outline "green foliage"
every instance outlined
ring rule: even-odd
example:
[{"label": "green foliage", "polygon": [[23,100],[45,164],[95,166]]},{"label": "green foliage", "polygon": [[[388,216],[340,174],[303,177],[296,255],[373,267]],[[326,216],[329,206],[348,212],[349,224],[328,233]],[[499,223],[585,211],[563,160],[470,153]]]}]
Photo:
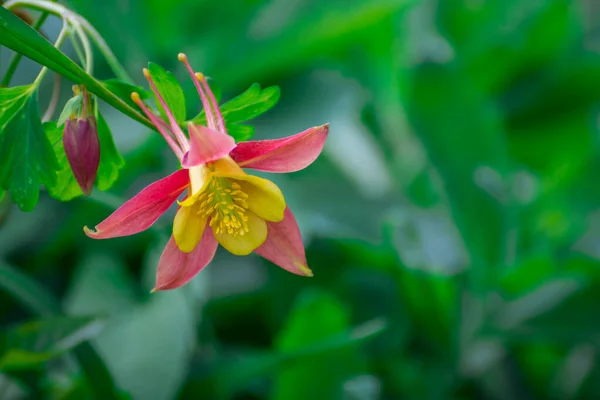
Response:
[{"label": "green foliage", "polygon": [[9,109],[14,113],[0,133],[0,157],[2,164],[0,171],[0,186],[4,189],[10,191],[11,199],[24,211],[31,211],[38,202],[40,188],[40,184],[54,185],[56,181],[56,171],[58,167],[51,145],[46,136],[40,118],[36,93],[29,91],[27,98],[18,109],[13,106]]},{"label": "green foliage", "polygon": [[[53,197],[62,201],[68,201],[83,195],[83,194],[73,174],[72,170],[65,153],[62,137],[64,127],[60,127],[54,122],[49,122],[44,124],[44,128],[49,139],[53,147],[55,156],[58,161],[60,168],[57,173],[56,183],[53,185],[47,185],[48,192]],[[100,144],[100,162],[96,179],[95,185],[100,191],[105,191],[111,188],[118,178],[120,169],[123,167],[125,162],[114,145],[113,139],[108,125],[100,113],[98,113],[97,120],[97,126]]]},{"label": "green foliage", "polygon": [[152,94],[140,86],[135,85],[116,79],[108,79],[102,82],[107,89],[126,103],[131,107],[135,109],[139,109],[139,107],[132,101],[131,96],[131,92],[137,92],[142,100],[146,100],[151,98]]},{"label": "green foliage", "polygon": [[116,149],[111,131],[102,114],[98,113],[96,117],[100,147],[100,162],[96,182],[96,187],[100,190],[104,191],[109,189],[116,181],[119,175],[119,171],[125,164],[124,160]]},{"label": "green foliage", "polygon": [[[254,127],[247,125],[242,125],[241,122],[246,122],[266,112],[278,103],[280,95],[280,91],[279,87],[274,86],[261,89],[259,84],[253,83],[245,92],[225,103],[220,108],[229,134],[235,138],[238,142],[250,139],[254,134]],[[206,125],[206,118],[205,111],[203,110],[191,121],[197,124]]]},{"label": "green foliage", "polygon": [[20,53],[34,60],[78,84],[84,84],[89,91],[132,118],[151,127],[151,123],[144,117],[120,99],[89,74],[52,45],[40,34],[20,19],[4,8],[0,6],[0,44]]},{"label": "green foliage", "polygon": [[[174,75],[157,64],[150,62],[148,65],[150,76],[154,82],[160,94],[168,106],[177,122],[181,123],[185,120],[186,112],[185,97],[182,89]],[[156,103],[160,113],[164,120],[168,122],[164,109],[156,96],[155,97]]]},{"label": "green foliage", "polygon": [[[125,9],[118,0],[101,3],[73,0],[68,3],[94,25],[141,85],[140,67],[151,59],[150,71],[182,125],[199,102],[190,78],[181,80],[181,88],[168,71],[179,71],[176,53],[184,50],[197,70],[209,72],[223,87],[223,93],[243,93],[221,106],[228,130],[240,142],[257,133],[268,140],[331,121],[326,152],[302,172],[267,176],[280,187],[302,230],[313,279],[293,276],[254,255],[238,259],[220,250],[213,262],[184,288],[150,295],[160,254],[172,230],[172,209],[145,234],[97,242],[84,236],[80,227],[99,222],[141,188],[179,167],[158,134],[143,136],[142,127],[107,110],[101,118],[104,155],[101,181],[112,189],[68,204],[43,202],[35,215],[20,213],[5,200],[0,205],[0,260],[9,260],[19,268],[0,268],[0,325],[5,333],[38,320],[64,323],[83,315],[107,315],[106,323],[93,342],[66,349],[48,335],[42,350],[9,374],[33,398],[56,398],[257,399],[580,399],[600,398],[600,378],[597,310],[600,300],[599,147],[600,64],[596,36],[600,23],[592,3],[557,0],[406,0],[273,2],[258,0],[231,5],[226,2],[131,0]],[[81,84],[128,116],[149,125],[130,98],[132,90],[151,100],[152,94],[122,77],[95,82],[22,22],[0,8],[0,43],[62,72],[67,79]],[[14,114],[28,110],[35,86],[0,89],[0,127],[11,127]],[[42,185],[53,195],[68,197],[74,183],[61,157],[61,132],[53,122],[43,125],[48,139],[59,164],[57,185]],[[104,79],[114,75],[101,60],[94,65],[95,74]],[[44,357],[65,351],[75,357],[46,363]],[[106,121],[110,123],[128,168],[116,151]],[[28,82],[30,71],[19,68],[14,80]],[[285,93],[277,110],[255,120],[279,102],[279,91]],[[203,111],[191,120],[205,124]],[[43,89],[40,104],[48,104]],[[51,25],[43,31],[53,38]]]},{"label": "green foliage", "polygon": [[39,368],[49,361],[65,353],[84,341],[91,339],[99,332],[100,326],[98,320],[90,318],[61,317],[28,322],[20,326],[11,329],[3,334],[0,349],[0,370],[7,371]]},{"label": "green foliage", "polygon": [[[298,300],[276,340],[275,347],[283,353],[293,351],[327,338],[331,337],[348,329],[350,324],[349,313],[344,304],[327,293],[315,292],[305,292]],[[301,399],[321,397],[333,399],[342,397],[342,384],[352,371],[353,349],[342,349],[330,353],[326,359],[319,357],[310,358],[293,364],[278,371],[273,390],[273,399]]]}]

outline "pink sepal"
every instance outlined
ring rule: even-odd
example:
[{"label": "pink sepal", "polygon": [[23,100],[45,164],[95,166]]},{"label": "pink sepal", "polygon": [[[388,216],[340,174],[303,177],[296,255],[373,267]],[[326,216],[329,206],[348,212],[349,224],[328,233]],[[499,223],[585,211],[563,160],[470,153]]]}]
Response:
[{"label": "pink sepal", "polygon": [[84,226],[85,235],[95,239],[104,239],[132,235],[148,229],[170,206],[177,198],[189,185],[189,174],[187,170],[179,170],[174,173],[164,178],[149,185],[120,207],[116,211],[95,227],[94,231]]},{"label": "pink sepal", "polygon": [[250,168],[267,172],[275,172],[279,173],[294,172],[303,169],[312,163],[322,151],[329,129],[329,123],[321,126],[311,128],[303,132],[284,138],[271,140],[240,142],[230,153],[231,158],[242,168]]},{"label": "pink sepal", "polygon": [[172,236],[171,237],[159,260],[155,287],[153,291],[174,289],[182,286],[189,282],[199,272],[206,266],[207,266],[214,257],[218,245],[211,228],[207,226],[200,241],[194,250],[189,253],[185,253],[179,250]]}]

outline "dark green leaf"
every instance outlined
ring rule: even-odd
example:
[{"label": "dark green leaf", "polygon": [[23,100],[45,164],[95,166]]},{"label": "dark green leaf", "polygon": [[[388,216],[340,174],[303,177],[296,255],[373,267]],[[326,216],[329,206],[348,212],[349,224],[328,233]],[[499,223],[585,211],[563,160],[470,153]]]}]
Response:
[{"label": "dark green leaf", "polygon": [[[254,377],[272,374],[283,369],[288,366],[314,364],[316,360],[328,359],[332,355],[337,358],[341,354],[355,351],[357,346],[373,338],[383,332],[387,326],[386,321],[379,319],[373,319],[353,328],[313,341],[306,345],[280,353],[268,353],[247,357],[243,360],[237,360],[224,363],[220,366],[209,371],[207,375],[194,384],[187,387],[184,393],[189,394],[201,392],[214,394],[218,398],[228,398],[228,394]],[[330,331],[332,326],[338,325],[339,320],[331,323],[325,323],[326,327],[321,331]]]},{"label": "dark green leaf", "polygon": [[104,86],[114,94],[134,109],[139,110],[139,108],[131,99],[131,92],[137,92],[142,100],[146,100],[152,98],[152,93],[147,91],[143,87],[135,85],[130,84],[126,82],[116,79],[110,79],[103,81]]},{"label": "dark green leaf", "polygon": [[37,203],[39,196],[40,184],[54,185],[56,181],[56,172],[58,165],[51,145],[43,129],[39,113],[37,98],[34,93],[28,99],[25,105],[16,116],[12,118],[0,134],[0,159],[2,163],[0,167],[0,187],[10,191],[12,200],[24,211],[31,211]]},{"label": "dark green leaf", "polygon": [[65,152],[62,138],[63,136],[63,130],[54,122],[48,122],[44,124],[45,132],[53,147],[56,159],[60,167],[57,173],[57,179],[55,185],[46,185],[47,190],[52,197],[62,201],[67,201],[84,194],[74,176]]},{"label": "dark green leaf", "polygon": [[100,190],[104,191],[109,189],[117,179],[119,175],[119,171],[125,164],[125,162],[118,151],[114,143],[110,128],[100,113],[98,113],[97,118],[98,131],[100,146],[100,163],[96,180],[96,187]]},{"label": "dark green leaf", "polygon": [[[424,146],[430,160],[442,179],[452,214],[469,253],[472,266],[469,271],[475,274],[471,283],[482,289],[490,282],[488,272],[501,261],[505,228],[505,215],[500,200],[504,193],[504,180],[508,167],[508,151],[498,109],[471,81],[459,64],[445,65],[424,64],[416,70],[407,105],[408,116]],[[486,229],[481,228],[484,220]]]},{"label": "dark green leaf", "polygon": [[3,346],[0,350],[0,370],[19,370],[36,368],[68,351],[84,341],[88,340],[96,335],[102,326],[96,318],[72,317],[59,317],[26,323],[5,333]]},{"label": "dark green leaf", "polygon": [[[47,316],[61,316],[61,311],[60,304],[57,299],[42,286],[34,280],[16,269],[0,263],[0,290],[4,291],[24,306],[34,315]],[[103,361],[98,355],[93,347],[89,343],[84,343],[75,350],[75,355],[85,374],[90,386],[99,398],[114,399],[119,398],[111,375]]]},{"label": "dark green leaf", "polygon": [[82,93],[80,93],[68,100],[56,123],[56,125],[60,127],[65,123],[67,119],[71,118],[77,111],[81,106],[83,102],[83,97]]},{"label": "dark green leaf", "polygon": [[79,84],[84,84],[89,91],[99,97],[118,110],[148,127],[153,128],[151,123],[137,111],[133,109],[103,86],[104,85],[88,74],[80,67],[56,48],[38,32],[32,28],[5,8],[0,7],[0,44],[26,56],[73,81]]},{"label": "dark green leaf", "polygon": [[[185,121],[186,111],[185,99],[183,91],[179,83],[175,77],[171,72],[166,70],[157,64],[149,62],[148,67],[150,75],[162,97],[173,114],[178,123],[182,123]],[[158,99],[156,99],[156,104],[161,115],[166,121],[166,115]]]},{"label": "dark green leaf", "polygon": [[[272,399],[290,400],[294,399],[325,398],[332,399],[341,398],[343,394],[343,381],[347,379],[356,367],[356,348],[349,348],[330,352],[327,358],[320,358],[308,359],[282,368],[277,372]],[[350,327],[349,311],[342,303],[328,293],[324,292],[308,290],[300,297],[276,340],[276,347],[282,353],[292,352],[345,331]]]}]

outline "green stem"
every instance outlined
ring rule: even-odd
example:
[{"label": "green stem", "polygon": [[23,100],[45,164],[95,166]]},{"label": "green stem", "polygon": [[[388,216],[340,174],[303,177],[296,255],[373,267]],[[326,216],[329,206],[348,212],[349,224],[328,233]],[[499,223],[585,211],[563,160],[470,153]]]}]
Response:
[{"label": "green stem", "polygon": [[75,28],[79,25],[83,32],[87,32],[89,34],[96,45],[117,77],[119,79],[127,82],[133,84],[134,82],[125,69],[120,63],[103,38],[86,19],[63,6],[46,0],[13,0],[5,3],[4,7],[8,9],[19,6],[24,6],[39,10],[48,12],[61,18],[69,20]]},{"label": "green stem", "polygon": [[[8,87],[13,76],[22,58],[23,57],[21,53],[15,53],[12,57],[6,72],[1,82],[0,83],[0,87]],[[37,21],[32,26],[34,30],[39,30],[47,18],[49,14],[47,12],[43,12]]]},{"label": "green stem", "polygon": [[[65,21],[61,30],[54,45],[58,50],[66,38],[68,34],[68,25],[66,21]],[[44,77],[48,70],[48,68],[47,67],[43,67],[33,83],[34,86],[39,86],[39,85]]]},{"label": "green stem", "polygon": [[88,38],[79,23],[73,20],[73,27],[82,44],[85,57],[85,72],[92,76],[93,68],[93,52]]}]

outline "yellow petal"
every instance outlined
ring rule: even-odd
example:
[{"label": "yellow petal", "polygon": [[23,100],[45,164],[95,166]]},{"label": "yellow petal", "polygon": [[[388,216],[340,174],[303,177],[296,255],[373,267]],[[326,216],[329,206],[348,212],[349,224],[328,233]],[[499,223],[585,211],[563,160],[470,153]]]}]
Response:
[{"label": "yellow petal", "polygon": [[210,165],[208,167],[215,176],[224,177],[232,177],[243,176],[248,175],[228,156],[226,156],[218,160],[217,160]]},{"label": "yellow petal", "polygon": [[230,252],[235,255],[247,255],[263,244],[267,236],[267,226],[265,221],[251,212],[247,212],[246,215],[248,218],[248,231],[243,236],[241,235],[234,236],[224,233],[215,234],[215,237],[221,246]]},{"label": "yellow petal", "polygon": [[197,215],[197,207],[181,207],[177,212],[174,220],[173,229],[173,237],[179,249],[183,252],[188,253],[194,250],[194,249],[202,237],[207,222],[207,218],[202,216]]},{"label": "yellow petal", "polygon": [[284,197],[277,185],[270,181],[256,176],[248,175],[235,177],[236,182],[240,184],[242,191],[248,195],[246,201],[250,210],[264,220],[272,222],[278,222],[282,220],[286,206]]}]

